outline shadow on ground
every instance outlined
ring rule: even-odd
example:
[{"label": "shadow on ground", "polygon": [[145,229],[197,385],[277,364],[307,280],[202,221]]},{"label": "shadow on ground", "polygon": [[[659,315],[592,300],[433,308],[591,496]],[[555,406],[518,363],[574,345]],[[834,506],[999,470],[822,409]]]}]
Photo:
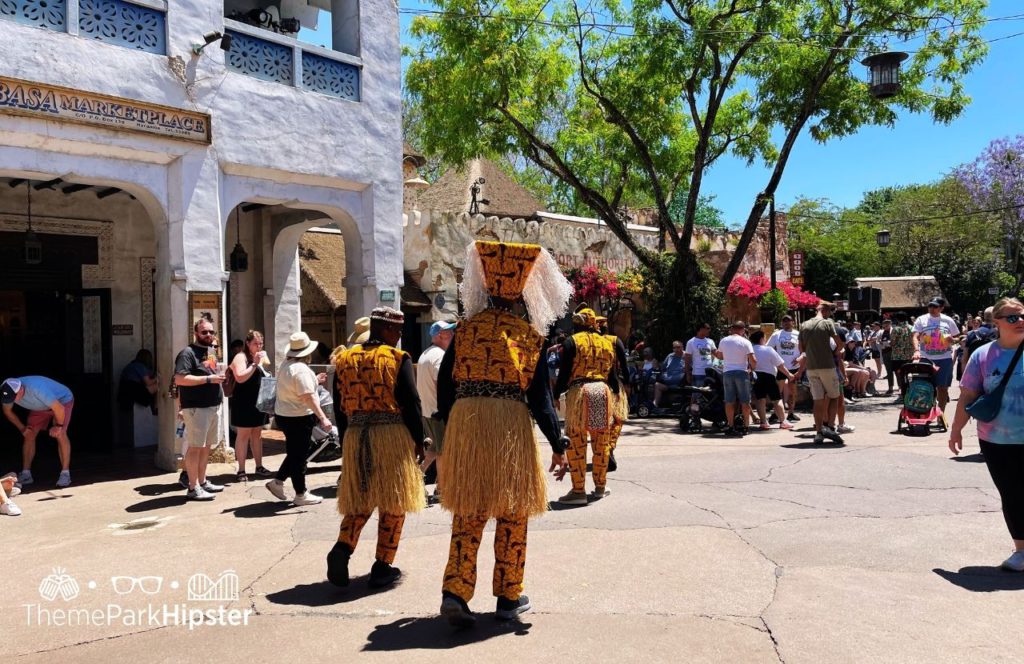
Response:
[{"label": "shadow on ground", "polygon": [[[291,588],[272,593],[266,595],[267,600],[275,604],[293,606],[318,607],[349,603],[360,600],[372,595],[388,592],[401,586],[401,580],[394,585],[383,588],[371,588],[368,584],[369,574],[360,576],[352,577],[348,586],[343,588],[337,587],[326,581],[309,584],[301,584]],[[322,573],[326,573],[326,562],[324,562]]]},{"label": "shadow on ground", "polygon": [[447,649],[482,642],[489,639],[508,635],[527,636],[533,624],[516,621],[496,621],[491,614],[478,614],[478,621],[475,627],[466,629],[452,628],[442,617],[418,618],[405,617],[388,624],[378,625],[368,636],[363,651],[391,651],[429,649]]},{"label": "shadow on ground", "polygon": [[137,513],[158,510],[183,505],[188,501],[184,492],[179,486],[177,494],[159,497],[126,506],[125,511],[131,513]]},{"label": "shadow on ground", "polygon": [[973,592],[987,592],[1024,590],[1024,574],[1005,571],[998,567],[981,566],[963,567],[956,572],[935,568],[933,572],[953,584]]},{"label": "shadow on ground", "polygon": [[261,501],[247,504],[222,510],[221,514],[232,514],[237,518],[264,518],[277,516],[283,512],[291,512],[292,510],[301,509],[293,505],[288,501]]}]

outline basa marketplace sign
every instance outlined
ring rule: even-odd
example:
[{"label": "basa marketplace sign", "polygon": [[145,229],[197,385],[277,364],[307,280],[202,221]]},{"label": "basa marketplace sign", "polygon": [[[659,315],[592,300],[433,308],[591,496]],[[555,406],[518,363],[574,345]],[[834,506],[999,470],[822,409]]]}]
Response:
[{"label": "basa marketplace sign", "polygon": [[46,84],[37,83],[0,76],[0,113],[60,121],[80,123],[108,128],[141,132],[209,144],[211,140],[209,115],[196,112]]}]

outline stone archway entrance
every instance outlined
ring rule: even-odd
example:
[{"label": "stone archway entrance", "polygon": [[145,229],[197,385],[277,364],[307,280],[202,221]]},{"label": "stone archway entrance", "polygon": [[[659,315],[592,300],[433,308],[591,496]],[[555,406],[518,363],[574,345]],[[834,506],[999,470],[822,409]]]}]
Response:
[{"label": "stone archway entrance", "polygon": [[[103,452],[158,443],[156,418],[149,412],[149,434],[136,438],[131,415],[126,420],[117,409],[117,378],[142,347],[155,353],[157,344],[155,280],[157,246],[154,224],[146,208],[130,192],[120,188],[83,182],[13,176],[0,177],[0,296],[0,372],[4,376],[45,375],[69,386],[76,397],[70,433],[76,452]],[[18,451],[20,438],[14,428],[0,422],[0,448]],[[31,209],[33,252],[26,253],[30,199]],[[18,461],[4,453],[5,465]]]}]

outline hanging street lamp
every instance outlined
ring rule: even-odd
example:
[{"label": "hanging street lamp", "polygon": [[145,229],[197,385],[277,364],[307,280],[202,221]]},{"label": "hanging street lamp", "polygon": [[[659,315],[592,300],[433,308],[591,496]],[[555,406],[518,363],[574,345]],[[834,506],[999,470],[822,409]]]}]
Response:
[{"label": "hanging street lamp", "polygon": [[889,230],[884,229],[876,232],[876,241],[878,246],[883,248],[889,246],[891,239],[891,234]]},{"label": "hanging street lamp", "polygon": [[884,52],[871,55],[863,60],[862,64],[869,68],[869,93],[877,99],[884,99],[897,95],[901,88],[899,77],[900,64],[910,56],[904,52]]}]

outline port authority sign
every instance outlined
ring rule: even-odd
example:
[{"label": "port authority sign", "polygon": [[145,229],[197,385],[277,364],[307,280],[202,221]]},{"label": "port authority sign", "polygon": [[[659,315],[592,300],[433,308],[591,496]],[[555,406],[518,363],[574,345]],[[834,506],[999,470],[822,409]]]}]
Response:
[{"label": "port authority sign", "polygon": [[46,84],[32,82],[0,76],[0,114],[17,115],[50,120],[85,124],[113,129],[141,132],[207,144],[211,142],[210,115],[196,112]]}]

